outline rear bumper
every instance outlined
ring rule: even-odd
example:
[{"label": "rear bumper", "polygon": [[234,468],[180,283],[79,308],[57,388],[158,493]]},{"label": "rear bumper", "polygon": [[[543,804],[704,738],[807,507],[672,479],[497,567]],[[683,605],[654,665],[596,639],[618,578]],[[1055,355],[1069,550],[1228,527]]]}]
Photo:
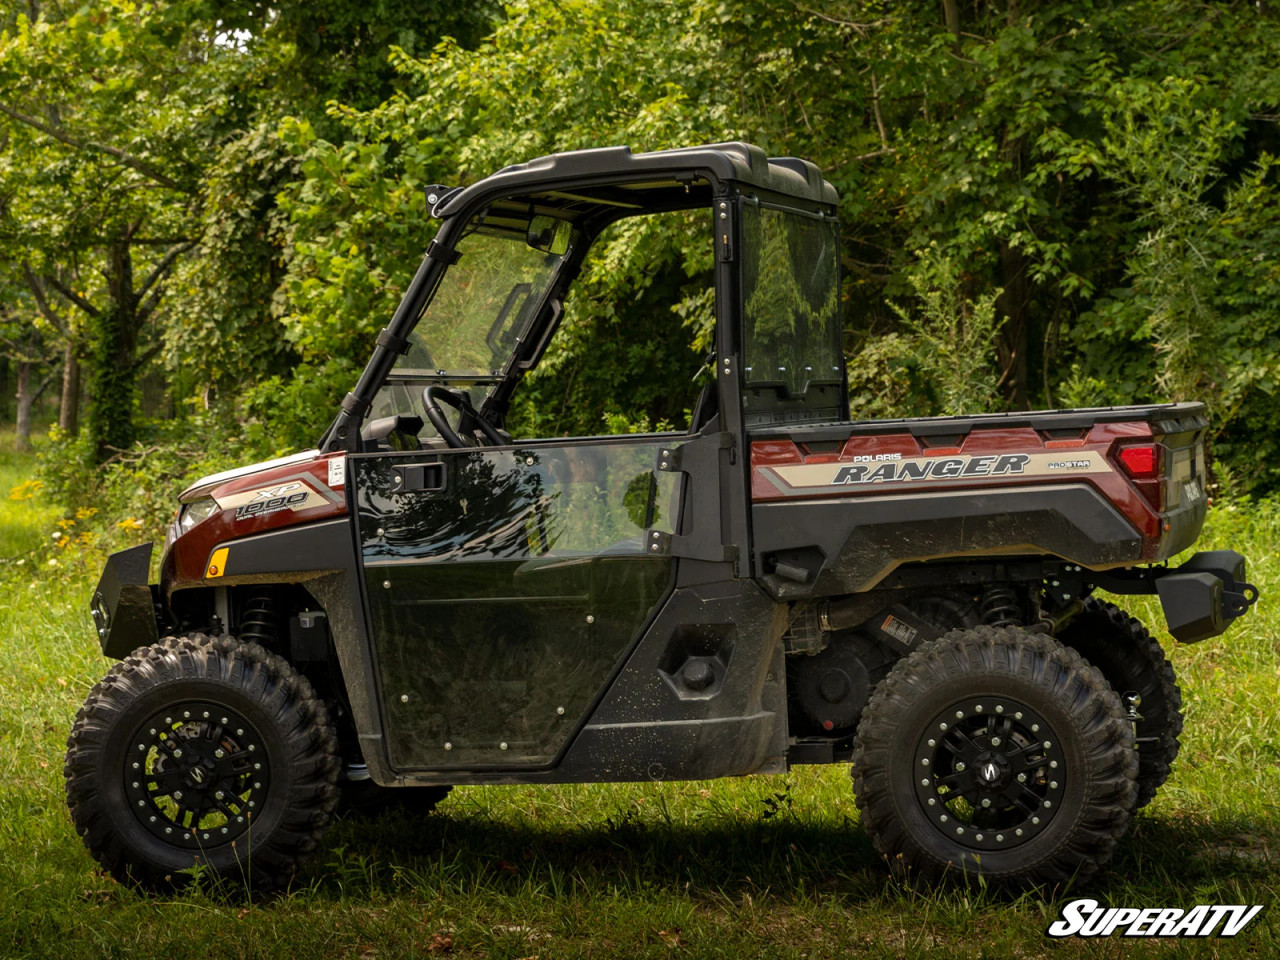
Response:
[{"label": "rear bumper", "polygon": [[1245,614],[1258,598],[1258,589],[1245,580],[1245,559],[1233,550],[1199,552],[1179,567],[1156,580],[1156,588],[1170,633],[1181,642],[1191,643],[1221,635],[1233,620]]},{"label": "rear bumper", "polygon": [[1235,619],[1245,614],[1258,599],[1259,591],[1246,580],[1246,562],[1243,556],[1232,550],[1200,551],[1177,568],[1161,567],[1088,573],[1090,584],[1116,594],[1155,594],[1159,597],[1169,631],[1180,642],[1193,643],[1222,634]]},{"label": "rear bumper", "polygon": [[156,609],[158,586],[148,584],[149,566],[153,543],[142,545],[112,554],[108,558],[90,604],[103,655],[121,660],[135,649],[155,643],[159,633]]}]

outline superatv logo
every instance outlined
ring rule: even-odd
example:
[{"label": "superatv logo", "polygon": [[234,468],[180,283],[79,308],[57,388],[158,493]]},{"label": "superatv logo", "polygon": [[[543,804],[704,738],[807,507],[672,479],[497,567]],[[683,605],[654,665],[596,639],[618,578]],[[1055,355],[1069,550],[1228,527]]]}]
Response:
[{"label": "superatv logo", "polygon": [[933,479],[947,480],[965,478],[1023,474],[1032,458],[1028,454],[962,456],[927,459],[915,459],[877,463],[856,463],[841,467],[831,481],[831,485],[840,485]]},{"label": "superatv logo", "polygon": [[1094,899],[1077,899],[1066,904],[1061,908],[1060,919],[1048,926],[1047,935],[1054,938],[1075,937],[1108,937],[1118,932],[1124,937],[1235,937],[1262,911],[1262,905],[1199,905],[1185,911],[1177,908],[1151,908],[1143,909],[1127,907],[1104,908]]}]

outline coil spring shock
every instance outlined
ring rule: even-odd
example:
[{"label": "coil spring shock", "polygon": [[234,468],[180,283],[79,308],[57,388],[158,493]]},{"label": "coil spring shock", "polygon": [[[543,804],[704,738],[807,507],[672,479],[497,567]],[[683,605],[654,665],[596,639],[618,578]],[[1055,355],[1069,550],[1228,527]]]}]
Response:
[{"label": "coil spring shock", "polygon": [[1016,593],[1013,588],[1006,585],[996,585],[988,588],[979,600],[978,610],[984,624],[995,627],[1018,625],[1022,619],[1022,610]]},{"label": "coil spring shock", "polygon": [[240,639],[255,642],[269,647],[278,640],[278,618],[276,598],[268,594],[261,594],[250,597],[241,612],[238,635]]}]

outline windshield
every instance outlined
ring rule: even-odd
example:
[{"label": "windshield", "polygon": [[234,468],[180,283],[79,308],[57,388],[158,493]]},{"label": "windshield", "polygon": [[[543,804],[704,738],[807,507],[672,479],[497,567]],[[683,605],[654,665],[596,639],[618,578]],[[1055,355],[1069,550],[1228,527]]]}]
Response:
[{"label": "windshield", "polygon": [[525,330],[549,282],[564,257],[564,243],[551,247],[560,251],[552,254],[531,245],[534,234],[526,220],[480,216],[473,220],[465,237],[454,247],[460,259],[448,269],[410,337],[410,350],[396,362],[392,376],[420,375],[466,379],[499,375]]}]

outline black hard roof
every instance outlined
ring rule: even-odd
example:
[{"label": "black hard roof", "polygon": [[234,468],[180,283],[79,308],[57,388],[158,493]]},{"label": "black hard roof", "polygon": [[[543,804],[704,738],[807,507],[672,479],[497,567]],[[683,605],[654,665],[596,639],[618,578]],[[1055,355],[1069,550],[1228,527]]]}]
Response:
[{"label": "black hard roof", "polygon": [[817,166],[806,160],[790,157],[768,158],[760,147],[740,142],[723,143],[635,154],[626,146],[607,147],[554,154],[504,168],[472,185],[445,195],[432,213],[439,217],[450,217],[475,203],[489,198],[534,192],[574,184],[606,184],[612,182],[654,182],[697,175],[754,186],[767,191],[834,206],[839,198],[834,187],[824,179]]}]

